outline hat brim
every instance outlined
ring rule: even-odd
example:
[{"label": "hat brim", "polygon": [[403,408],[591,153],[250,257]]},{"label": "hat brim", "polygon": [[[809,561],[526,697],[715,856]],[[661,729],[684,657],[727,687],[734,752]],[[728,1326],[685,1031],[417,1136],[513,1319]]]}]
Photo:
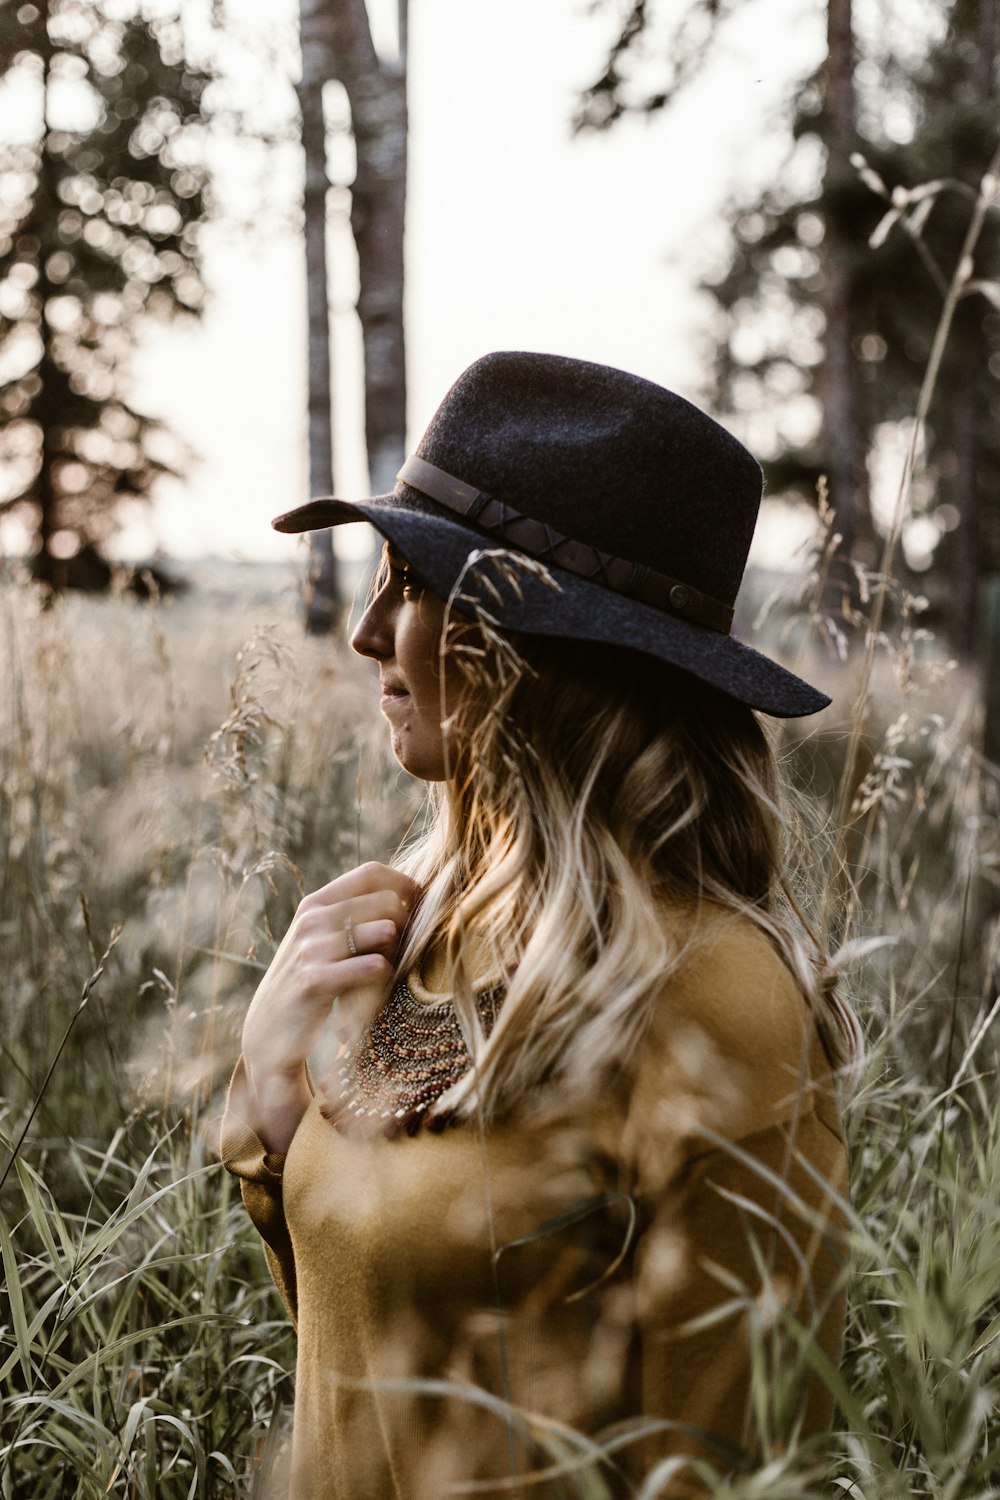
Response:
[{"label": "hat brim", "polygon": [[375,527],[414,567],[435,595],[452,600],[460,612],[483,610],[505,629],[532,635],[592,641],[636,650],[686,671],[747,705],[778,718],[801,718],[828,707],[830,698],[742,641],[659,610],[554,566],[543,577],[529,558],[524,569],[516,569],[518,552],[449,517],[414,509],[393,493],[359,501],[320,498],[277,517],[271,525],[282,533],[300,533],[365,520]]}]

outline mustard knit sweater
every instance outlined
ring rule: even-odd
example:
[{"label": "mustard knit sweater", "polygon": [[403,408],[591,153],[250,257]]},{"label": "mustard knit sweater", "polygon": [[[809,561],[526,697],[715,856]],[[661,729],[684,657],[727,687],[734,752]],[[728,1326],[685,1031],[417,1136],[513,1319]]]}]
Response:
[{"label": "mustard knit sweater", "polygon": [[[825,1060],[800,991],[764,937],[745,919],[704,908],[681,968],[665,987],[637,1062],[620,1087],[556,1119],[526,1112],[507,1123],[375,1139],[343,1134],[326,1120],[314,1098],[284,1158],[268,1155],[243,1118],[243,1063],[236,1068],[222,1129],[222,1161],[236,1175],[299,1339],[291,1468],[281,1491],[299,1500],[438,1500],[463,1481],[501,1481],[487,1494],[574,1497],[590,1463],[613,1495],[624,1495],[655,1464],[674,1456],[678,1472],[660,1495],[698,1494],[697,1461],[727,1470],[756,1445],[749,1406],[751,1325],[793,1319],[813,1332],[821,1357],[838,1360],[842,1323],[840,1213],[845,1177],[845,1148]],[[830,1417],[822,1384],[803,1380],[800,1415],[806,1432],[820,1431]],[[564,1472],[520,1488],[511,1477],[561,1464]],[[408,982],[416,999],[436,1000],[412,977]],[[621,1438],[600,1461],[592,1444]]]}]

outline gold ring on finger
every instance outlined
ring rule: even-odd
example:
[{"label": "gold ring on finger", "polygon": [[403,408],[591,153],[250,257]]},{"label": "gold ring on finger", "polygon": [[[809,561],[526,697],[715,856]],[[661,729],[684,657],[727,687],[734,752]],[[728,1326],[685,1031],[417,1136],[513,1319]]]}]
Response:
[{"label": "gold ring on finger", "polygon": [[353,923],[351,919],[347,918],[344,925],[344,932],[350,957],[357,957],[359,951],[355,940]]}]

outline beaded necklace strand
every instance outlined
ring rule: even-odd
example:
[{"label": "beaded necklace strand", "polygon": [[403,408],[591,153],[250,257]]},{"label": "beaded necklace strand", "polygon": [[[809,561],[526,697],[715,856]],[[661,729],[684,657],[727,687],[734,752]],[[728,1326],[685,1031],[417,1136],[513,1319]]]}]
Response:
[{"label": "beaded necklace strand", "polygon": [[[425,1004],[414,997],[405,979],[398,980],[382,1008],[356,1044],[343,1054],[338,1071],[338,1115],[344,1112],[357,1119],[373,1118],[389,1122],[393,1133],[401,1128],[414,1135],[437,1099],[462,1078],[472,1062],[451,1000]],[[502,984],[475,994],[476,1009],[485,1035],[490,1035],[505,994]],[[426,1123],[437,1130],[454,1121],[453,1117],[437,1116]]]}]

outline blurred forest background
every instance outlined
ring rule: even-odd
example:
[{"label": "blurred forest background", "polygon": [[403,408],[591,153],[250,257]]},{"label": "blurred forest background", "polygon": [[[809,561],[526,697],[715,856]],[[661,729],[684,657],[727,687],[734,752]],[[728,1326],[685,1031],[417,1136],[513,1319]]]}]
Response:
[{"label": "blurred forest background", "polygon": [[[254,1238],[212,1153],[219,1100],[247,1000],[301,892],[362,858],[388,858],[420,802],[389,762],[365,674],[339,642],[365,551],[315,538],[311,552],[258,563],[241,495],[203,490],[184,411],[255,454],[254,411],[283,410],[272,512],[317,493],[388,490],[411,440],[478,343],[489,311],[512,333],[492,346],[545,347],[554,302],[571,330],[557,349],[638,369],[705,403],[763,458],[767,481],[763,542],[740,599],[740,630],[828,689],[836,701],[822,721],[784,727],[786,766],[826,820],[805,849],[818,930],[839,958],[870,1032],[870,1064],[850,1107],[854,1168],[847,1279],[851,1312],[843,1371],[825,1371],[841,1412],[834,1450],[820,1457],[782,1427],[782,1397],[801,1366],[761,1367],[766,1463],[730,1483],[725,1495],[1000,1496],[1000,1131],[995,1110],[1000,732],[1000,113],[997,106],[1000,0],[605,0],[527,24],[470,3],[454,22],[431,0],[305,0],[283,11],[207,0],[15,0],[0,9],[0,1164],[0,1496],[262,1496],[291,1395],[292,1348]],[[243,305],[237,320],[259,334],[203,382],[200,334],[252,258],[296,275]],[[570,85],[543,100],[562,140],[550,201],[529,194],[541,52],[571,56]],[[186,514],[185,556],[134,555],[140,507]],[[458,245],[471,280],[433,306],[408,294],[404,271],[424,287]],[[727,151],[691,220],[680,162]],[[743,115],[747,37],[756,31],[766,105]],[[230,562],[197,556],[217,509],[233,517]],[[488,76],[507,103],[491,147],[473,100]],[[250,347],[258,406],[234,420],[228,404]],[[298,371],[291,379],[269,342],[275,321],[293,325]],[[453,104],[444,135],[415,125],[429,96]],[[606,1495],[598,1467],[566,1480],[575,1495]]]}]

